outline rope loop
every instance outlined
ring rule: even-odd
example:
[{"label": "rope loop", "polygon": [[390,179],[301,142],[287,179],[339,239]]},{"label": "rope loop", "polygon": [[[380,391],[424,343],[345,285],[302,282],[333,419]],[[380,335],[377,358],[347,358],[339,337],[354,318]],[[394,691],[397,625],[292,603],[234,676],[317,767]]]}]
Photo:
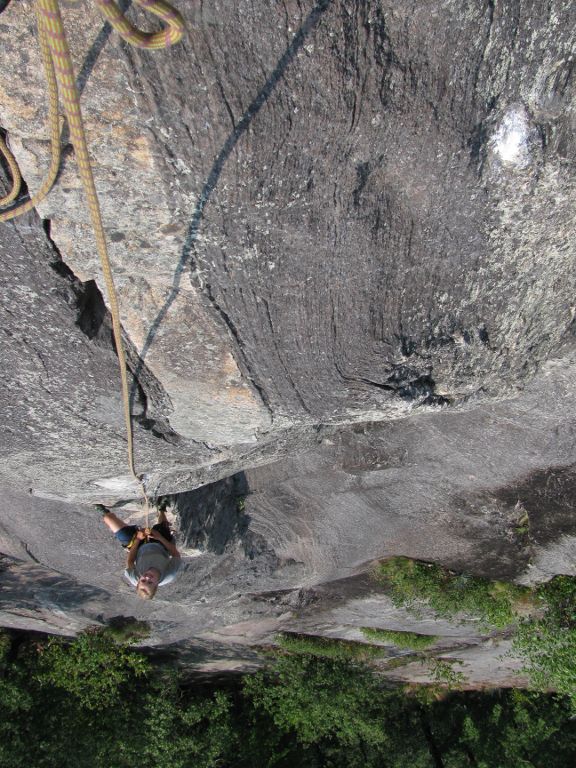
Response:
[{"label": "rope loop", "polygon": [[1,198],[0,199],[0,206],[6,206],[12,203],[18,196],[20,192],[22,182],[22,178],[16,161],[12,153],[1,135],[0,136],[0,152],[4,158],[9,170],[12,181],[12,187],[8,194]]},{"label": "rope loop", "polygon": [[167,25],[161,32],[144,32],[131,24],[113,0],[95,0],[105,18],[124,40],[135,47],[154,50],[168,47],[180,41],[184,32],[184,21],[178,12],[163,0],[134,0],[138,5],[158,17]]}]

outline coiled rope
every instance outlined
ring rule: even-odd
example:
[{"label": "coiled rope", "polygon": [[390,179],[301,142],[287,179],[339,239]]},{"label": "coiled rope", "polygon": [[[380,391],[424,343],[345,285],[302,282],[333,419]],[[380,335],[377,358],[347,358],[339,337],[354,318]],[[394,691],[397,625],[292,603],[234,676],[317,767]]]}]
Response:
[{"label": "coiled rope", "polygon": [[[60,150],[58,100],[60,93],[88,206],[107,292],[120,371],[123,404],[127,438],[128,462],[131,474],[139,483],[143,494],[148,518],[148,502],[143,480],[136,472],[134,457],[134,442],[130,410],[130,402],[126,360],[122,335],[119,307],[91,165],[82,118],[79,98],[73,66],[59,7],[58,0],[34,0],[41,52],[49,91],[49,117],[51,140],[51,164],[46,178],[38,191],[29,201],[0,213],[0,221],[7,221],[30,210],[48,194],[57,176],[60,163]],[[163,0],[134,0],[137,4],[159,17],[167,25],[162,31],[153,33],[144,32],[133,26],[125,17],[113,0],[94,0],[105,17],[124,40],[137,47],[149,49],[163,48],[178,42],[184,33],[184,24],[181,15]],[[13,202],[19,194],[21,179],[17,164],[4,141],[0,139],[0,151],[4,157],[12,175],[12,191],[0,201],[0,205],[5,206]]]}]

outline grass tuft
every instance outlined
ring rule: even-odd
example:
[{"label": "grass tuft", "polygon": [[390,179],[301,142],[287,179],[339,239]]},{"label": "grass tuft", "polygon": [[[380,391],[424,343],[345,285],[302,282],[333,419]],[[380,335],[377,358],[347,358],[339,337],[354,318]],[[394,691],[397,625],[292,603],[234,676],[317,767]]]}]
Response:
[{"label": "grass tuft", "polygon": [[379,641],[392,644],[399,648],[404,649],[420,650],[427,649],[437,641],[438,637],[434,635],[421,634],[407,631],[398,631],[367,627],[361,629],[363,635],[370,640]]},{"label": "grass tuft", "polygon": [[378,646],[335,638],[284,633],[276,636],[275,641],[278,646],[292,654],[308,655],[317,657],[353,661],[363,661],[386,656],[386,650]]}]

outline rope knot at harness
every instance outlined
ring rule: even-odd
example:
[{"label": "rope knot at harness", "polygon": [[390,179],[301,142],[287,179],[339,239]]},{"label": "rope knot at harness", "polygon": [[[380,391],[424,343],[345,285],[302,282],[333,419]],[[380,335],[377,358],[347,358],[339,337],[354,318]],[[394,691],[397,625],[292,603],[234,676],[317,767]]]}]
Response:
[{"label": "rope knot at harness", "polygon": [[[128,461],[131,474],[139,482],[147,509],[148,505],[143,478],[136,473],[134,461],[134,443],[131,419],[126,359],[123,342],[118,300],[111,268],[98,198],[95,186],[82,118],[76,80],[58,0],[35,0],[35,9],[41,54],[49,92],[49,119],[51,142],[51,161],[49,170],[38,192],[23,204],[14,204],[20,192],[21,178],[17,163],[4,140],[0,135],[0,152],[4,158],[12,176],[12,190],[0,200],[0,207],[13,206],[0,212],[0,222],[4,222],[23,214],[35,207],[49,192],[57,177],[60,165],[60,130],[58,109],[60,93],[68,124],[79,172],[86,197],[107,293],[120,372],[127,442]],[[167,47],[181,40],[184,30],[184,22],[179,13],[163,0],[133,0],[136,4],[160,18],[166,26],[160,32],[144,32],[129,22],[114,0],[94,0],[104,17],[125,41],[136,47],[154,50]]]}]

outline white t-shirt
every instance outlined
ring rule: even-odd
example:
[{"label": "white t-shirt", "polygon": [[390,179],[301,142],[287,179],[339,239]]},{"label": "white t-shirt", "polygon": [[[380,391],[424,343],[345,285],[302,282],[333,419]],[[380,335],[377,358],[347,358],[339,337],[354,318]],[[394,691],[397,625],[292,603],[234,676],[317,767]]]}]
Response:
[{"label": "white t-shirt", "polygon": [[159,587],[168,584],[174,580],[181,566],[181,557],[172,557],[162,544],[158,542],[149,542],[141,545],[138,550],[133,568],[125,570],[124,575],[133,586],[137,585],[139,577],[150,568],[154,568],[158,570],[160,574]]}]

